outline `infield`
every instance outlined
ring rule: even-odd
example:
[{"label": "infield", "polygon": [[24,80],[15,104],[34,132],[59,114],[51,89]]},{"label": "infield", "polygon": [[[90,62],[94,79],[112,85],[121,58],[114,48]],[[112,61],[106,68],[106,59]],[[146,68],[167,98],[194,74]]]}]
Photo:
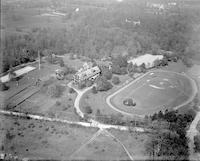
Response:
[{"label": "infield", "polygon": [[[146,73],[142,76],[114,93],[107,98],[107,102],[109,106],[119,112],[124,113],[122,114],[141,116],[148,115],[152,114],[161,110],[169,109],[177,109],[187,104],[192,101],[196,94],[197,90],[196,83],[189,77],[183,74],[167,71],[156,70],[156,71]],[[123,101],[128,98],[132,98],[137,105],[134,107],[130,107],[123,105]]]}]

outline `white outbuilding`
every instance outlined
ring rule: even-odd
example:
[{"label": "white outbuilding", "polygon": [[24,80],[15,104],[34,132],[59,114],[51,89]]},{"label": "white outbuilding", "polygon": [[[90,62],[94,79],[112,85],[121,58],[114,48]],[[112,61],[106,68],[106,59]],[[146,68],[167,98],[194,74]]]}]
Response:
[{"label": "white outbuilding", "polygon": [[142,65],[144,63],[146,68],[150,68],[154,66],[154,62],[157,60],[161,60],[163,59],[163,55],[158,55],[144,54],[146,55],[139,56],[139,57],[128,60],[128,63],[133,63],[131,64],[139,66]]}]

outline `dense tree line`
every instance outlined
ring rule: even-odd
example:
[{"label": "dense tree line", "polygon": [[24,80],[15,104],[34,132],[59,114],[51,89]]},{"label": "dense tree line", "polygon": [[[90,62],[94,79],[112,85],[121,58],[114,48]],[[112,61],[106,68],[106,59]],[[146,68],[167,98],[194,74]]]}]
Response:
[{"label": "dense tree line", "polygon": [[[6,34],[2,42],[3,62],[3,71],[7,70],[11,67],[35,59],[39,50],[42,53],[47,50],[57,54],[72,53],[79,55],[83,55],[92,58],[101,58],[105,56],[111,56],[114,58],[121,56],[135,56],[143,54],[151,50],[156,53],[158,49],[171,50],[177,53],[179,56],[184,58],[195,53],[194,45],[191,47],[191,25],[190,16],[182,8],[181,12],[180,9],[175,10],[173,14],[155,15],[144,12],[143,8],[136,7],[134,3],[129,2],[118,5],[118,4],[107,6],[109,11],[104,9],[86,8],[77,13],[71,10],[70,11],[70,16],[64,17],[62,22],[66,24],[66,27],[56,28],[58,29],[48,28],[32,28],[32,30],[23,34]],[[125,22],[126,18],[133,20],[141,20],[141,26],[135,26],[131,23]],[[121,73],[125,73],[124,69],[118,66],[114,66],[115,69]],[[61,1],[59,3],[50,1],[56,8],[65,2]]]},{"label": "dense tree line", "polygon": [[194,119],[195,113],[193,112],[188,112],[188,114],[180,114],[176,111],[165,111],[165,113],[160,112],[155,114],[151,117],[151,118],[154,124],[156,123],[157,126],[153,126],[154,128],[156,127],[156,132],[152,135],[150,140],[147,142],[146,146],[146,150],[152,159],[171,160],[188,160],[188,154],[189,156],[188,149],[188,140],[186,136],[186,128],[189,124]]}]

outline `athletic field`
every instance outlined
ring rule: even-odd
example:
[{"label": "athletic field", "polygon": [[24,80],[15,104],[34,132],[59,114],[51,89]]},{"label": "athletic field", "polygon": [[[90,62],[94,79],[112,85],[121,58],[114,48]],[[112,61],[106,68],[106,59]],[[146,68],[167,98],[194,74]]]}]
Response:
[{"label": "athletic field", "polygon": [[[169,109],[178,109],[183,106],[192,101],[196,94],[197,90],[195,82],[190,78],[184,74],[177,73],[173,72],[156,70],[152,72],[147,73],[114,93],[108,97],[107,102],[110,106],[112,108],[122,113],[126,113],[130,115],[138,115],[143,116],[152,114],[161,110]],[[128,98],[132,98],[136,102],[136,106],[124,106],[123,101]]]}]

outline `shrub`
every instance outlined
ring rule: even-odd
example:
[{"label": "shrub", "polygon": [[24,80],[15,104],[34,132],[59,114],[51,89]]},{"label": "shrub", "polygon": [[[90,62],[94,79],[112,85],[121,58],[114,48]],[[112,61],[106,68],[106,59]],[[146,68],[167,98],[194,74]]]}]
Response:
[{"label": "shrub", "polygon": [[97,90],[100,91],[106,91],[112,88],[112,84],[111,83],[107,81],[108,80],[103,77],[100,77],[97,82]]},{"label": "shrub", "polygon": [[116,76],[112,78],[112,83],[116,85],[120,83],[119,77],[116,77]]},{"label": "shrub", "polygon": [[56,101],[56,104],[54,105],[59,106],[61,105],[61,102],[60,101]]},{"label": "shrub", "polygon": [[132,98],[127,98],[129,99],[125,99],[123,102],[124,105],[129,106],[135,106],[136,105],[135,101],[134,103]]},{"label": "shrub", "polygon": [[101,113],[100,109],[97,109],[95,116],[97,117],[101,116]]},{"label": "shrub", "polygon": [[102,75],[108,80],[110,80],[112,77],[112,72],[107,68],[102,68]]},{"label": "shrub", "polygon": [[127,67],[128,64],[127,61],[126,57],[121,56],[117,56],[119,57],[113,59],[112,62],[114,64],[116,64],[120,66],[121,67]]},{"label": "shrub", "polygon": [[82,89],[86,87],[86,83],[84,82],[80,82],[78,85],[78,89]]},{"label": "shrub", "polygon": [[65,89],[63,86],[56,84],[58,85],[53,85],[48,88],[48,95],[49,95],[53,98],[57,98],[61,96],[63,93]]},{"label": "shrub", "polygon": [[131,72],[129,73],[129,77],[134,78],[134,74],[135,73]]},{"label": "shrub", "polygon": [[13,135],[10,133],[11,132],[7,130],[6,133],[6,139],[11,140],[16,136],[14,135]]},{"label": "shrub", "polygon": [[97,91],[96,87],[93,87],[92,89],[92,93],[95,94],[97,93]]},{"label": "shrub", "polygon": [[59,62],[60,67],[64,67],[65,65],[64,61],[62,60],[64,59],[60,59]]},{"label": "shrub", "polygon": [[75,90],[73,88],[69,88],[69,93],[75,93]]},{"label": "shrub", "polygon": [[86,82],[86,86],[89,87],[90,87],[94,84],[93,83],[91,80],[87,80]]},{"label": "shrub", "polygon": [[42,93],[46,93],[48,90],[48,86],[52,85],[56,80],[54,77],[50,77],[48,80],[44,81],[42,85],[40,90]]},{"label": "shrub", "polygon": [[6,84],[2,83],[0,83],[0,91],[5,91],[9,89],[9,88]]},{"label": "shrub", "polygon": [[121,75],[123,75],[127,74],[127,68],[125,67],[121,67],[120,72]]},{"label": "shrub", "polygon": [[113,64],[112,67],[112,73],[115,74],[121,74],[121,69],[119,65]]},{"label": "shrub", "polygon": [[72,74],[73,74],[77,71],[73,68],[69,67],[65,65],[64,70],[63,68],[64,72],[65,75]]},{"label": "shrub", "polygon": [[92,112],[92,110],[90,106],[83,106],[84,113],[89,114],[93,113]]}]

